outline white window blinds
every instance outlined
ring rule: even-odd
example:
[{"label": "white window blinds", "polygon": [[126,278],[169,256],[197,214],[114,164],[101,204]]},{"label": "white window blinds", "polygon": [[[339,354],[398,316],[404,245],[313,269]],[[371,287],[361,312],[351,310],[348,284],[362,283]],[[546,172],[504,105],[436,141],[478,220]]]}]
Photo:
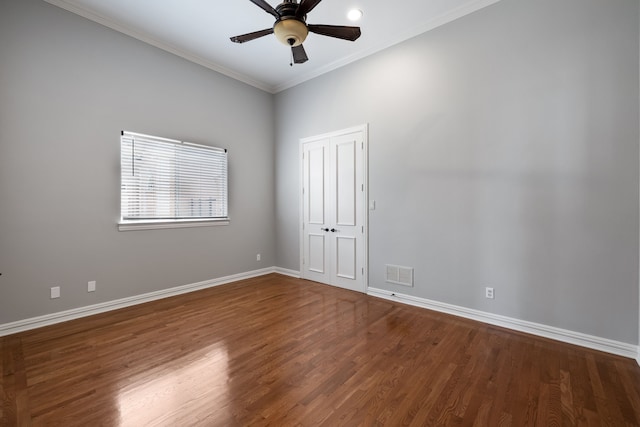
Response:
[{"label": "white window blinds", "polygon": [[121,138],[121,213],[122,221],[172,221],[195,220],[226,220],[228,216],[227,207],[227,152],[223,149],[123,131]]}]

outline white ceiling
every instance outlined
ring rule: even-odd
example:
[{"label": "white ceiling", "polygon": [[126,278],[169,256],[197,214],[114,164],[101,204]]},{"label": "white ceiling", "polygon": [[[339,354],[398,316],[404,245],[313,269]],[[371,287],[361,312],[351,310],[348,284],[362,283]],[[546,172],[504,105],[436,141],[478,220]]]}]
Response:
[{"label": "white ceiling", "polygon": [[[229,37],[272,27],[274,18],[248,0],[44,0],[48,2],[165,50],[271,93],[278,92],[364,57],[494,3],[500,0],[323,0],[307,17],[308,24],[355,25],[361,27],[362,35],[355,43],[311,33],[303,45],[310,59],[307,63],[290,66],[290,48],[279,43],[272,34],[243,44],[231,43]],[[350,22],[345,15],[352,7],[364,11],[363,19],[357,23]],[[274,8],[279,0],[267,0]]]}]

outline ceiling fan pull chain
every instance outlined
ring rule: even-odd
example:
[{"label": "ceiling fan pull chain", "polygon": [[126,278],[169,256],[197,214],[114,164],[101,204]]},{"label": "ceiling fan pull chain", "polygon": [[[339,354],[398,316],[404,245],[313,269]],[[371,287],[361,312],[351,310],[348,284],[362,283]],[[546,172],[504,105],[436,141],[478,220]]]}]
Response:
[{"label": "ceiling fan pull chain", "polygon": [[294,58],[293,57],[293,50],[290,50],[290,66],[293,67]]}]

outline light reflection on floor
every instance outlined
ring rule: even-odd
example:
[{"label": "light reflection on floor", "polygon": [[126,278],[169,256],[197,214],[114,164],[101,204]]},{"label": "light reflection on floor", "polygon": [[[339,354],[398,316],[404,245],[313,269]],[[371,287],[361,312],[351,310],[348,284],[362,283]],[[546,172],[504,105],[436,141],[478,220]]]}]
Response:
[{"label": "light reflection on floor", "polygon": [[[178,361],[184,366],[160,366],[127,380],[128,385],[121,389],[118,398],[121,426],[193,425],[207,421],[212,424],[217,419],[229,419],[228,390],[228,353],[223,344],[218,343],[206,349],[197,352],[203,356],[195,357],[191,360],[185,358]],[[195,414],[208,414],[207,420],[200,418],[193,418]]]}]

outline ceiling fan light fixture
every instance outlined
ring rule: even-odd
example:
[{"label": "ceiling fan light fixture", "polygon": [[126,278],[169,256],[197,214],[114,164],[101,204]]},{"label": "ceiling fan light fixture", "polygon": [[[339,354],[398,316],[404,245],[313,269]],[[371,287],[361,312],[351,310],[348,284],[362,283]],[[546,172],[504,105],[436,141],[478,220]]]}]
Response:
[{"label": "ceiling fan light fixture", "polygon": [[301,45],[305,40],[308,34],[308,29],[304,22],[297,19],[284,19],[276,22],[274,26],[274,33],[277,39],[282,43],[288,46],[295,47]]}]

